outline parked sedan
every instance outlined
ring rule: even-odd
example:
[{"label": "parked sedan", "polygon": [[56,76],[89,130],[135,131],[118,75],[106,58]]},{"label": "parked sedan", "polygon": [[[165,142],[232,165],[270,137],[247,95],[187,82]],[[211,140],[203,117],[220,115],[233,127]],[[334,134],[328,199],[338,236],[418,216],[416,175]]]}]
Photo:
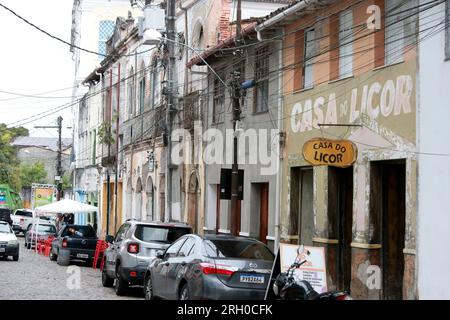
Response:
[{"label": "parked sedan", "polygon": [[158,252],[156,258],[150,264],[146,273],[144,291],[146,299],[150,300],[156,297],[175,300],[206,299],[222,300],[247,299],[263,300],[269,280],[274,259],[274,255],[266,245],[254,239],[239,237],[216,235],[187,235],[182,237],[163,252]]},{"label": "parked sedan", "polygon": [[6,258],[4,257],[12,256],[14,261],[18,261],[19,257],[19,244],[17,239],[9,223],[5,221],[0,221],[0,257]]},{"label": "parked sedan", "polygon": [[25,242],[24,244],[27,249],[30,249],[35,246],[36,242],[36,237],[38,240],[47,240],[51,236],[56,236],[56,227],[52,224],[47,221],[39,221],[38,224],[36,220],[29,225],[28,230],[25,234]]}]

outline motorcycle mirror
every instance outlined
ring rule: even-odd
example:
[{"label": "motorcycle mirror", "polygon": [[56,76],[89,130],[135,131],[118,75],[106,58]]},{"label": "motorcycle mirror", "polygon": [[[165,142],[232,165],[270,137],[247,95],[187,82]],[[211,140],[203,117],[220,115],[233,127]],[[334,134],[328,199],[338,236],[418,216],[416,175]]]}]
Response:
[{"label": "motorcycle mirror", "polygon": [[310,255],[310,251],[308,249],[307,251],[307,255]]}]

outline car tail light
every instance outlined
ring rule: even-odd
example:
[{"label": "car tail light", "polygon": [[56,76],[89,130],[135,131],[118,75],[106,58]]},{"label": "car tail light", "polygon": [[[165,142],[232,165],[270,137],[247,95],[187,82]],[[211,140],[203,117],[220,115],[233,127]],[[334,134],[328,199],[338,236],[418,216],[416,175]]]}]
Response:
[{"label": "car tail light", "polygon": [[138,253],[139,251],[139,244],[135,243],[132,243],[128,244],[128,252],[131,253]]},{"label": "car tail light", "polygon": [[344,293],[340,294],[335,297],[335,300],[343,301],[346,300],[352,300],[352,298],[348,295]]},{"label": "car tail light", "polygon": [[236,268],[230,266],[217,264],[217,265],[209,263],[200,263],[200,265],[201,269],[204,274],[215,274],[226,275],[231,276],[236,270]]},{"label": "car tail light", "polygon": [[137,272],[135,271],[131,271],[130,274],[131,277],[137,277]]},{"label": "car tail light", "polygon": [[62,243],[62,247],[67,247],[68,243],[67,239],[63,239]]}]

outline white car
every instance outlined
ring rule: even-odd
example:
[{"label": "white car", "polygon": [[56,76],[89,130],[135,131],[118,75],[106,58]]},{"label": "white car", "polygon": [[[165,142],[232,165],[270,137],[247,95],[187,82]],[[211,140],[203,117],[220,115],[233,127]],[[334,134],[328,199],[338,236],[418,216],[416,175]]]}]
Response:
[{"label": "white car", "polygon": [[14,232],[9,224],[3,221],[0,221],[0,257],[6,258],[11,255],[14,261],[18,261],[19,257],[19,243],[16,237]]},{"label": "white car", "polygon": [[[11,216],[11,218],[13,222],[13,229],[16,234],[21,233],[25,236],[26,234],[29,230],[32,224],[36,217],[34,211],[29,209],[17,209]],[[51,219],[54,217],[50,217],[44,216],[39,219],[44,220],[48,223],[51,222],[54,224],[54,219]]]},{"label": "white car", "polygon": [[25,235],[26,232],[30,224],[32,223],[33,219],[34,213],[32,210],[24,209],[17,209],[11,216],[11,218],[13,222],[13,230],[17,233],[21,232]]}]

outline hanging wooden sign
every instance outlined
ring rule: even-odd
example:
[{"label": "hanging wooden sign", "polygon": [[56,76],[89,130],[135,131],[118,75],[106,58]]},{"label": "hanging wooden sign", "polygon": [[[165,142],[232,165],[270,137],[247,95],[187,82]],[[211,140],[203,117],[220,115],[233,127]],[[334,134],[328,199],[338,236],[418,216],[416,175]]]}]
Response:
[{"label": "hanging wooden sign", "polygon": [[306,161],[315,166],[329,166],[345,168],[350,166],[357,160],[357,146],[352,142],[348,140],[334,140],[322,138],[315,138],[306,142],[303,147],[303,155]]}]

